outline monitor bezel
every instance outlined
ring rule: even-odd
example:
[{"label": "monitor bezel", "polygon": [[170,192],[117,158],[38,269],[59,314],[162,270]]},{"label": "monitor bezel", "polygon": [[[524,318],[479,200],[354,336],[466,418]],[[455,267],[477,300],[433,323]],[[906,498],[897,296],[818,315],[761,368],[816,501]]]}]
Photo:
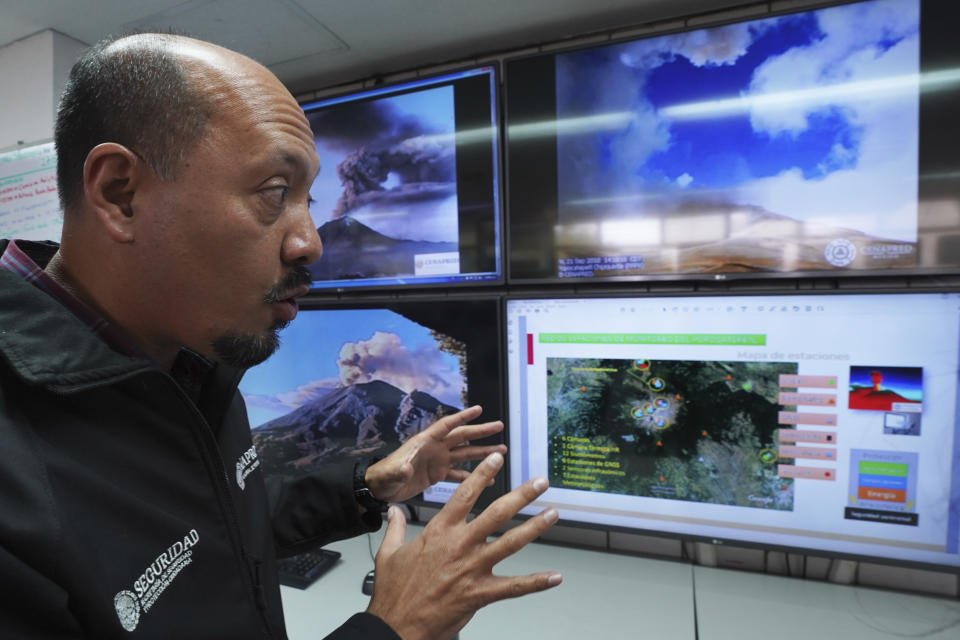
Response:
[{"label": "monitor bezel", "polygon": [[[320,104],[336,100],[346,102],[364,100],[380,94],[386,96],[417,91],[419,84],[424,88],[448,81],[453,82],[458,75],[490,69],[491,78],[491,109],[495,130],[492,135],[493,145],[491,174],[494,181],[492,199],[494,214],[493,218],[495,237],[493,249],[498,271],[494,277],[485,277],[479,274],[460,274],[465,275],[477,275],[476,279],[433,282],[421,282],[416,275],[409,281],[395,276],[390,279],[384,278],[382,282],[347,286],[339,283],[348,281],[311,281],[311,292],[326,294],[349,294],[353,292],[369,292],[374,293],[400,290],[414,292],[445,288],[468,288],[501,286],[506,283],[506,232],[504,150],[503,128],[502,69],[499,61],[493,60],[478,64],[459,65],[436,72],[386,83],[374,81],[374,86],[358,88],[349,88],[298,102],[301,109],[308,118],[311,109],[318,109]],[[317,282],[326,283],[318,287]]]}]

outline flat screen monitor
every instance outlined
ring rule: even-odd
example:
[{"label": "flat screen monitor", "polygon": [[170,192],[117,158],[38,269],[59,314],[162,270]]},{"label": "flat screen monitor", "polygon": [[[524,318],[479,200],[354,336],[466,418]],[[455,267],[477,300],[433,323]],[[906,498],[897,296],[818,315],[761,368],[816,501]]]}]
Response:
[{"label": "flat screen monitor", "polygon": [[915,0],[874,0],[511,60],[505,66],[509,279],[516,282],[758,277],[813,275],[915,274],[957,272],[960,266],[960,128],[954,115],[960,91],[960,50],[955,45],[949,3]]},{"label": "flat screen monitor", "polygon": [[537,476],[548,477],[552,487],[525,513],[534,514],[549,504],[558,508],[562,521],[618,530],[653,532],[670,536],[960,570],[960,419],[958,415],[958,368],[960,349],[960,293],[812,294],[802,295],[547,299],[508,299],[506,305],[510,470],[511,487]]},{"label": "flat screen monitor", "polygon": [[[502,419],[499,302],[496,298],[369,301],[320,306],[307,302],[295,320],[282,332],[279,350],[265,362],[247,371],[239,386],[246,404],[253,438],[265,474],[292,477],[310,473],[334,461],[363,461],[385,456],[440,417],[478,403],[484,408],[482,421]],[[424,503],[444,503],[456,485],[441,481],[422,495]],[[485,496],[503,491],[503,477]],[[478,444],[504,442],[501,434]]]},{"label": "flat screen monitor", "polygon": [[486,66],[321,100],[302,105],[311,126],[321,167],[310,191],[312,215],[325,248],[322,257],[310,266],[314,288],[409,287],[502,282],[500,247],[499,141],[496,66]]}]

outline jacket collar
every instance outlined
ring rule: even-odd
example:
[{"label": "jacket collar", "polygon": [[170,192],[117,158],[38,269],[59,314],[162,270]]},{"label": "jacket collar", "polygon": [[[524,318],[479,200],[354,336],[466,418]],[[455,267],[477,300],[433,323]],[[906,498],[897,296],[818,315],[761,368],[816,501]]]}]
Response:
[{"label": "jacket collar", "polygon": [[[6,360],[18,376],[28,383],[45,387],[60,393],[71,393],[115,382],[133,375],[150,371],[162,373],[149,358],[122,354],[111,348],[82,320],[57,300],[13,273],[0,268],[0,361]],[[194,397],[208,418],[223,415],[244,372],[222,365],[214,365],[214,375],[209,377],[202,397]],[[8,242],[0,240],[0,255]]]},{"label": "jacket collar", "polygon": [[110,348],[87,326],[66,308],[41,290],[11,273],[0,269],[0,355],[25,382],[45,386],[58,391],[67,392],[110,381],[136,372],[154,368],[150,361],[121,355]]}]

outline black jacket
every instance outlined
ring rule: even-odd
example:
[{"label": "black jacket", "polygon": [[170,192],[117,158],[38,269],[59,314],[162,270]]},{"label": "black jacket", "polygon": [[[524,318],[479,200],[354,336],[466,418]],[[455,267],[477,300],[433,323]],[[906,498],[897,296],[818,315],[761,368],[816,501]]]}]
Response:
[{"label": "black jacket", "polygon": [[[257,466],[244,406],[236,388],[241,372],[215,366],[195,403],[170,376],[147,361],[115,353],[69,310],[31,284],[0,268],[0,597],[0,638],[260,639],[286,637],[274,557],[377,528],[380,514],[362,522],[353,497],[350,469],[336,468],[293,484],[271,484],[269,491]],[[330,638],[398,638],[387,625],[372,615],[356,614]],[[0,255],[8,243],[0,240]]]}]

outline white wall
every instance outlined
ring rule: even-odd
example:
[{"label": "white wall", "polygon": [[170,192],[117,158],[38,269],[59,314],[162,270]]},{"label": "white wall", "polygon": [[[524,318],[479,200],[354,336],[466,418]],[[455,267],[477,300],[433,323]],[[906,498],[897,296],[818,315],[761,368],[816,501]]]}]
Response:
[{"label": "white wall", "polygon": [[[87,48],[87,44],[53,30],[53,54],[52,77],[53,88],[52,95],[52,117],[51,124],[55,122],[55,116],[60,96],[64,88],[72,66]],[[51,137],[53,131],[51,125]]]},{"label": "white wall", "polygon": [[23,143],[35,142],[52,138],[57,103],[71,66],[87,45],[55,31],[46,30],[0,48],[0,99],[2,106],[0,113],[0,149]]}]

